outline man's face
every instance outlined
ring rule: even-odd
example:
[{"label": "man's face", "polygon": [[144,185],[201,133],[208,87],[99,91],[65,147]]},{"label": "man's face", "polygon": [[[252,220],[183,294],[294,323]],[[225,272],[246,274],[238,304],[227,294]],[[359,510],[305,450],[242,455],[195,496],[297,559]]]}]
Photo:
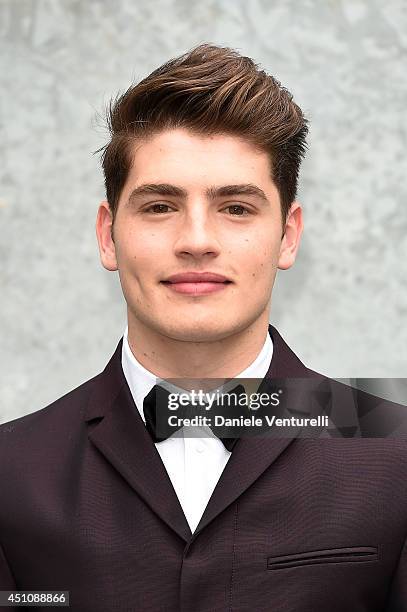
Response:
[{"label": "man's face", "polygon": [[[118,269],[123,292],[128,306],[129,327],[134,321],[163,336],[182,341],[209,341],[220,340],[249,328],[261,319],[268,322],[269,304],[277,267],[289,267],[293,262],[298,244],[282,242],[282,222],[279,195],[270,175],[269,157],[239,137],[227,135],[201,136],[184,129],[175,129],[161,132],[135,145],[133,165],[121,194],[113,229],[114,243],[110,239],[110,213],[106,202],[99,209],[97,228],[103,266],[110,270]],[[172,275],[203,272],[216,274],[228,281],[224,282],[170,282]],[[298,242],[301,231],[297,226]]]}]

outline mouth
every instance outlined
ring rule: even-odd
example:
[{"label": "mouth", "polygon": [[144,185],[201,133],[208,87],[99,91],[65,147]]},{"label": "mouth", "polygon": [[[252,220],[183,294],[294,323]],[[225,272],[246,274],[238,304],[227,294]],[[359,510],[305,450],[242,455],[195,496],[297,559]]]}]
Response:
[{"label": "mouth", "polygon": [[165,280],[161,282],[170,290],[177,293],[195,296],[200,296],[210,294],[217,292],[224,291],[233,281],[218,273],[206,271],[199,272],[193,271],[189,271],[175,274],[169,277]]},{"label": "mouth", "polygon": [[192,295],[206,295],[225,290],[233,282],[228,280],[223,281],[205,281],[185,282],[161,281],[162,284],[172,291],[183,294]]}]

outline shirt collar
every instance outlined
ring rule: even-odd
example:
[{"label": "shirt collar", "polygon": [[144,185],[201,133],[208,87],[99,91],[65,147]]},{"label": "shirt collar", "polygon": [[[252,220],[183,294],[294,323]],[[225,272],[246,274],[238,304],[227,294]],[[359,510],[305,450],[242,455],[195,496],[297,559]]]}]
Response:
[{"label": "shirt collar", "polygon": [[[123,372],[140,415],[144,422],[143,403],[144,399],[159,379],[151,372],[144,367],[135,357],[130,348],[128,341],[128,328],[127,324],[123,336],[122,353],[121,360]],[[267,333],[266,339],[260,352],[253,362],[244,370],[233,378],[256,378],[263,379],[269,369],[273,354],[273,343],[270,334]]]}]

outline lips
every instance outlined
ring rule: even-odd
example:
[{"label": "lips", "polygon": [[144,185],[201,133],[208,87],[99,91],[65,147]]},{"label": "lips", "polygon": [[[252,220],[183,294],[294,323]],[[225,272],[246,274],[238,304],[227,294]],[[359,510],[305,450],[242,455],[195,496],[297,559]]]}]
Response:
[{"label": "lips", "polygon": [[204,295],[220,291],[226,288],[232,281],[231,281],[222,275],[216,273],[208,272],[196,273],[198,272],[187,272],[183,273],[179,273],[171,276],[161,283],[165,284],[170,289],[177,292],[194,296]]},{"label": "lips", "polygon": [[230,283],[231,281],[224,276],[216,273],[208,272],[186,272],[172,275],[162,282],[167,283]]}]

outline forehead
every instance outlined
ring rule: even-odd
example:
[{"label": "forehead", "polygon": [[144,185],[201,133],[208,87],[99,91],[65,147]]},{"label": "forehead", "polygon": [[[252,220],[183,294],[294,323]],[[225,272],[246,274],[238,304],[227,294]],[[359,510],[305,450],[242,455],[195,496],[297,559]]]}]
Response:
[{"label": "forehead", "polygon": [[211,184],[220,184],[248,182],[262,183],[262,188],[271,183],[270,162],[269,155],[241,137],[227,134],[203,135],[194,133],[186,129],[164,130],[134,144],[132,164],[128,179],[133,184],[142,182],[165,181],[175,182]]}]

